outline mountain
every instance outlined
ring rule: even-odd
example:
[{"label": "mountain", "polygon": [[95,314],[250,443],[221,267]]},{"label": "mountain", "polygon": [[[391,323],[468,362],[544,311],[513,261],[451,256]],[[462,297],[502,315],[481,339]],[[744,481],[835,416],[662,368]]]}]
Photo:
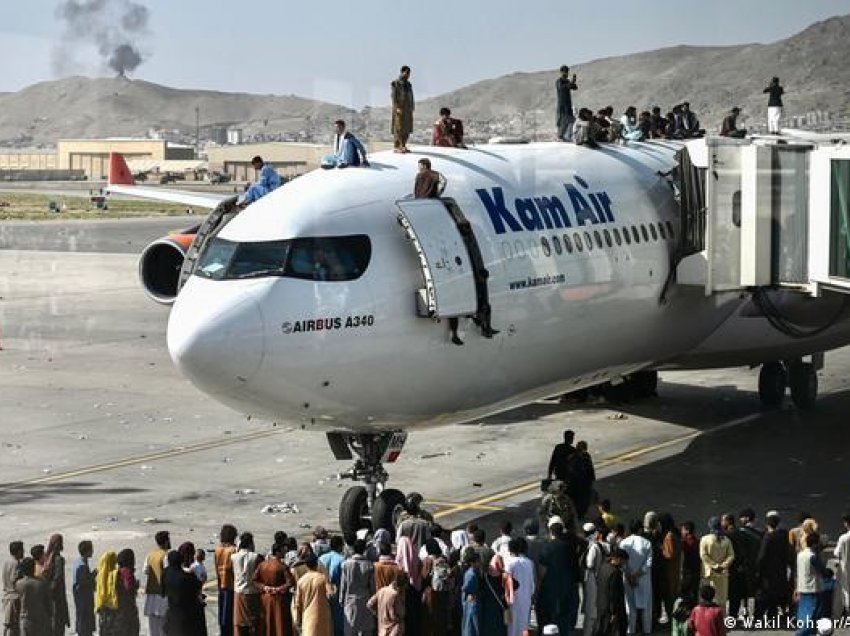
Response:
[{"label": "mountain", "polygon": [[[659,104],[666,112],[674,104],[687,100],[709,130],[716,130],[725,112],[737,105],[743,109],[742,120],[746,125],[746,117],[764,120],[767,101],[763,91],[772,76],[779,76],[785,88],[785,115],[795,115],[820,110],[847,115],[850,106],[850,14],[822,21],[789,38],[769,44],[751,44],[717,47],[679,46],[625,56],[607,58],[570,66],[578,77],[579,90],[572,95],[574,108],[586,106],[595,110],[611,104],[619,114],[630,104],[640,111]],[[416,107],[424,125],[426,113],[434,121],[440,106],[450,106],[455,116],[472,120],[492,120],[535,111],[544,119],[538,124],[542,130],[554,130],[555,94],[553,84],[559,73],[555,69],[546,72],[518,73],[477,83],[423,102]]]},{"label": "mountain", "polygon": [[[766,99],[762,92],[772,76],[779,75],[785,88],[785,115],[801,115],[811,111],[826,111],[848,117],[850,107],[850,15],[820,21],[794,36],[773,43],[715,47],[679,46],[573,65],[580,85],[573,98],[575,107],[587,106],[595,110],[610,104],[619,114],[630,104],[642,110],[657,104],[666,110],[677,102],[689,101],[707,129],[716,131],[724,113],[735,104],[743,108],[741,124],[763,123]],[[195,134],[195,108],[199,107],[202,126],[232,126],[243,128],[249,136],[327,140],[331,121],[337,118],[355,119],[353,110],[301,97],[174,89],[140,80],[71,78],[37,84],[15,93],[0,94],[0,145],[53,145],[57,139],[115,136],[143,136],[150,128],[179,129],[190,139]],[[535,128],[543,139],[554,133],[555,83],[558,73],[554,71],[517,73],[483,81],[418,103],[414,139],[425,140],[441,106],[449,106],[457,117],[465,120],[472,135],[483,139],[493,134],[529,134]],[[356,128],[373,140],[389,138],[389,109],[369,107],[356,116]]]},{"label": "mountain", "polygon": [[99,78],[71,77],[62,80],[43,82],[26,88],[16,93],[0,94],[0,146],[13,142],[30,145],[54,144],[58,138],[84,138],[126,136],[144,136],[150,128],[178,129],[194,137],[196,122],[196,107],[200,109],[200,119],[203,126],[238,126],[251,133],[296,133],[318,127],[327,130],[329,121],[348,115],[351,111],[342,107],[296,96],[281,96],[175,89],[140,80],[130,80],[123,78]]}]

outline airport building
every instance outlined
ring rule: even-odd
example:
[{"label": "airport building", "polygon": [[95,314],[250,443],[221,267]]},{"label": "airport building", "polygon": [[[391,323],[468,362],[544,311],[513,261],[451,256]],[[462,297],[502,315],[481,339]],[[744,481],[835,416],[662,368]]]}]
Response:
[{"label": "airport building", "polygon": [[177,160],[190,161],[195,159],[195,149],[190,146],[182,146],[169,143],[165,140],[147,139],[114,138],[116,139],[94,139],[62,140],[58,142],[56,155],[57,167],[64,170],[82,170],[89,180],[107,179],[110,153],[122,153],[127,160],[145,160],[155,162],[160,162]]},{"label": "airport building", "polygon": [[49,170],[55,170],[57,167],[57,156],[55,152],[38,149],[0,149],[0,171],[13,171],[32,170],[36,171]]}]

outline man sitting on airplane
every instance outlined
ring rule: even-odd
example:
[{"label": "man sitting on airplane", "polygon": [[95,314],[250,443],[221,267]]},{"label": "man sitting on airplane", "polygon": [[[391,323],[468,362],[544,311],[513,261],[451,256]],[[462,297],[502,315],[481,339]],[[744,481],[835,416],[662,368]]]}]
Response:
[{"label": "man sitting on airplane", "polygon": [[250,185],[242,196],[238,200],[237,205],[243,208],[265,196],[282,185],[282,180],[273,165],[265,163],[260,156],[255,156],[251,162],[255,170],[259,171],[259,178],[254,184]]},{"label": "man sitting on airplane", "polygon": [[367,159],[367,154],[364,146],[354,134],[346,130],[346,123],[342,120],[337,120],[334,124],[335,129],[334,142],[334,154],[328,155],[322,159],[322,168],[328,169],[333,168],[345,168],[350,166],[357,167],[361,166],[366,167],[370,165]]},{"label": "man sitting on airplane", "polygon": [[736,122],[741,109],[737,107],[733,107],[727,116],[723,120],[720,135],[723,136],[735,138],[742,138],[746,137],[747,131],[746,129],[737,129]]},{"label": "man sitting on airplane", "polygon": [[451,117],[451,112],[449,108],[444,107],[439,110],[440,117],[434,124],[432,136],[432,145],[436,146],[465,148],[463,141],[464,131],[462,121]]},{"label": "man sitting on airplane", "polygon": [[700,123],[697,116],[690,108],[689,102],[682,102],[681,107],[679,121],[682,135],[686,138],[702,137],[702,132],[700,129]]}]

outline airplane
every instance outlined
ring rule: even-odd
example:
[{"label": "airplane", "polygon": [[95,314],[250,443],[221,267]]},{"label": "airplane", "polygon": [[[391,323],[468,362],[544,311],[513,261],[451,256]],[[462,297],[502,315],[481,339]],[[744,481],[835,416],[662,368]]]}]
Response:
[{"label": "airplane", "polygon": [[[171,305],[166,341],[175,366],[201,390],[241,413],[325,433],[336,460],[356,460],[344,477],[360,483],[345,492],[338,515],[342,531],[394,526],[406,495],[386,486],[389,477],[384,465],[397,461],[410,431],[467,421],[608,382],[647,396],[654,391],[658,370],[760,366],[759,395],[766,406],[781,404],[788,388],[797,407],[813,407],[824,352],[850,343],[850,312],[842,295],[826,293],[814,298],[780,288],[734,289],[707,294],[704,287],[677,281],[676,264],[701,248],[690,212],[700,207],[682,176],[697,169],[682,163],[683,150],[694,142],[652,141],[623,145],[602,143],[598,149],[557,142],[471,146],[467,149],[414,147],[409,154],[376,153],[367,168],[316,170],[291,181],[239,212],[232,199],[135,186],[121,156],[111,157],[110,193],[156,198],[213,210],[203,225],[153,242],[140,257],[140,278],[152,299]],[[411,195],[420,157],[427,158],[446,181],[439,199],[415,199]]]}]

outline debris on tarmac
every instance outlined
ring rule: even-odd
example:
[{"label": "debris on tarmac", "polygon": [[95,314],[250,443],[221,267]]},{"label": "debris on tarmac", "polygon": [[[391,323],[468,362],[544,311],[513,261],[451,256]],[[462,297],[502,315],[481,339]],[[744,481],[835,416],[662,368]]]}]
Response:
[{"label": "debris on tarmac", "polygon": [[236,489],[235,494],[244,496],[258,494],[258,491],[254,489],[248,488],[244,488],[246,489]]},{"label": "debris on tarmac", "polygon": [[279,504],[270,504],[263,507],[260,512],[267,515],[282,514],[299,514],[300,510],[297,505],[288,502],[284,502]]},{"label": "debris on tarmac", "polygon": [[447,450],[441,452],[425,454],[420,456],[420,459],[430,459],[442,457],[447,456],[452,456],[452,450]]},{"label": "debris on tarmac", "polygon": [[474,487],[479,488],[483,487],[483,484],[479,482],[473,482],[472,485]]},{"label": "debris on tarmac", "polygon": [[142,523],[150,525],[163,524],[169,523],[169,520],[160,519],[156,517],[147,517],[142,520]]},{"label": "debris on tarmac", "polygon": [[612,414],[608,416],[607,420],[624,420],[628,419],[628,417],[625,413],[619,412]]}]

